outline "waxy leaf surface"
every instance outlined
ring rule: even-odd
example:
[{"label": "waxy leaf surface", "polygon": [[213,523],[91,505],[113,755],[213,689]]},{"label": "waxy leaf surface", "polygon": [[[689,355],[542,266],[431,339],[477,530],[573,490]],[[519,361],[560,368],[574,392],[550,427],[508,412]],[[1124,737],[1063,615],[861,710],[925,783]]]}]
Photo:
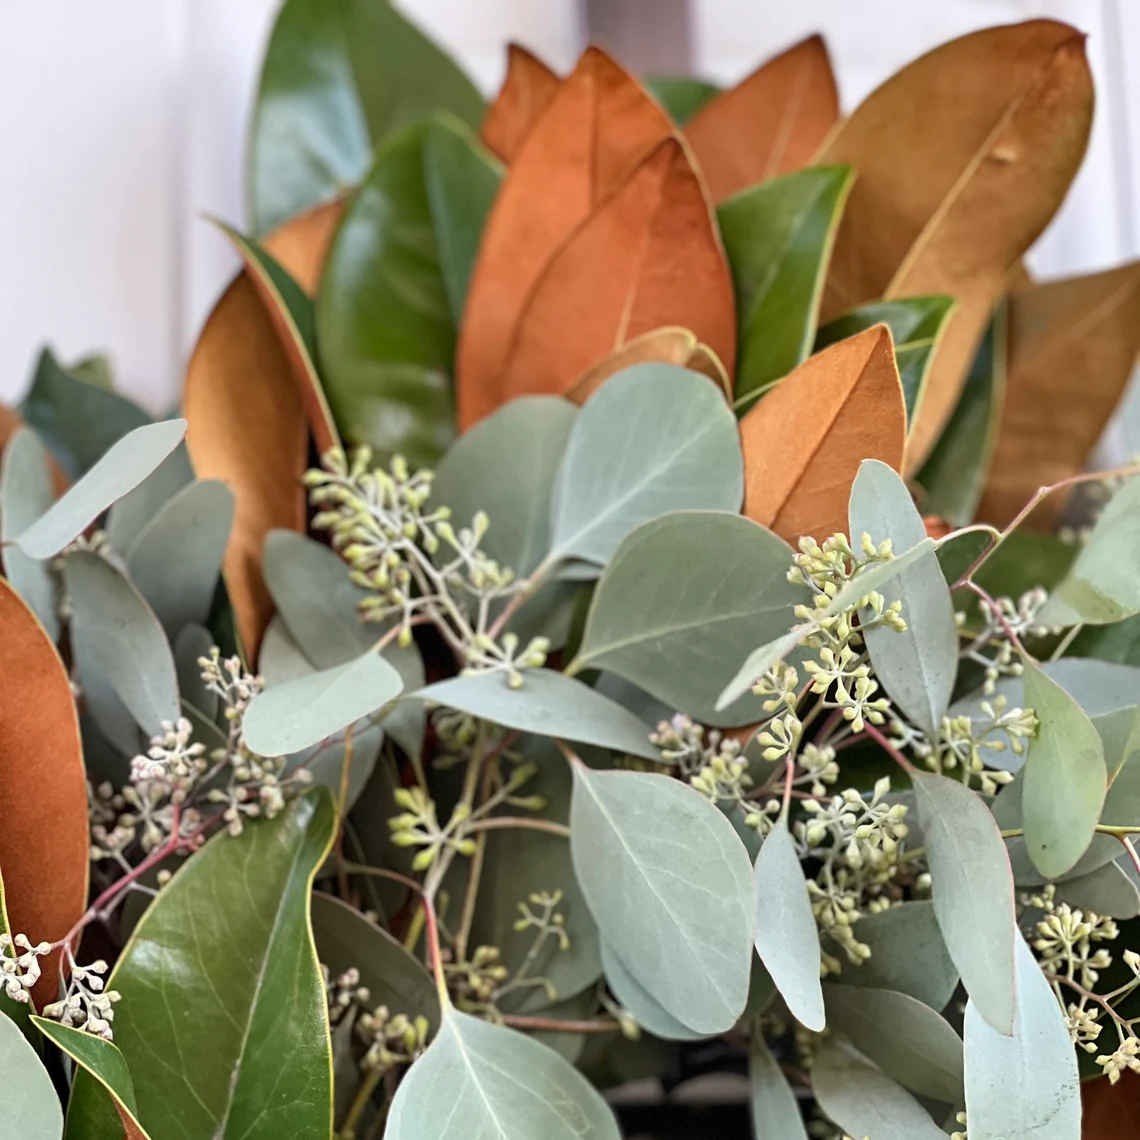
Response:
[{"label": "waxy leaf surface", "polygon": [[749,1081],[750,1103],[754,1131],[757,1137],[779,1137],[783,1140],[809,1140],[798,1102],[779,1064],[773,1056],[761,1032],[753,1032],[749,1045]]},{"label": "waxy leaf surface", "polygon": [[538,118],[557,93],[562,82],[558,75],[525,47],[513,42],[508,45],[507,74],[499,93],[489,107],[480,128],[480,139],[493,154],[508,165],[513,162],[525,138]]},{"label": "waxy leaf surface", "polygon": [[601,943],[601,958],[607,984],[617,1000],[634,1018],[641,1027],[658,1038],[671,1041],[687,1041],[698,1040],[709,1035],[691,1030],[666,1010],[660,1004],[606,943]]},{"label": "waxy leaf surface", "polygon": [[63,1129],[63,1116],[58,1097],[51,1078],[35,1051],[12,1020],[0,1011],[0,1070],[4,1075],[3,1107],[5,1127],[22,1140],[60,1140]]}]

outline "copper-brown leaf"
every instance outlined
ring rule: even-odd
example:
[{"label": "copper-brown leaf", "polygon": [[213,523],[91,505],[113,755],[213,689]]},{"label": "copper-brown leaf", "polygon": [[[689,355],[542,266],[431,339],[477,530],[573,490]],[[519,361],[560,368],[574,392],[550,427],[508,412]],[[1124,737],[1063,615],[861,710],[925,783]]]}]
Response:
[{"label": "copper-brown leaf", "polygon": [[482,124],[480,138],[490,151],[507,164],[513,162],[523,141],[541,114],[553,99],[562,82],[556,73],[524,47],[511,42],[508,46],[508,67],[505,81],[496,98],[489,108]]},{"label": "copper-brown leaf", "polygon": [[502,403],[502,375],[515,328],[526,300],[556,251],[655,144],[673,132],[667,115],[635,81],[601,50],[590,47],[527,135],[503,183],[484,229],[461,324],[456,356],[457,416],[462,431]]},{"label": "copper-brown leaf", "polygon": [[715,202],[719,202],[752,184],[808,166],[839,117],[838,92],[828,53],[822,37],[815,35],[797,44],[764,64],[734,87],[711,100],[688,123],[684,131]]},{"label": "copper-brown leaf", "polygon": [[905,405],[888,328],[879,324],[814,355],[787,376],[749,411],[740,424],[745,474],[744,515],[768,527],[793,544],[806,534],[821,540],[837,531],[846,532],[849,494],[861,460],[875,458],[898,470],[902,461],[906,427]]},{"label": "copper-brown leaf", "polygon": [[665,139],[565,243],[535,286],[517,328],[502,381],[503,400],[530,393],[563,394],[594,364],[646,332],[674,324],[690,330],[718,356],[731,376],[735,363],[736,319],[731,277],[703,186],[678,138]]},{"label": "copper-brown leaf", "polygon": [[1055,213],[1080,163],[1087,142],[1093,98],[1083,36],[1070,26],[1047,19],[979,31],[941,46],[903,69],[868,97],[838,131],[820,161],[851,164],[858,173],[837,238],[824,299],[823,321],[868,300],[940,293],[953,296],[958,304],[944,331],[908,443],[906,469],[912,472],[930,451],[955,406],[974,353],[1008,273]]},{"label": "copper-brown leaf", "polygon": [[[1010,297],[1010,343],[1007,387],[996,446],[978,515],[981,521],[1004,527],[1041,486],[1052,484],[1081,473],[1123,393],[1140,349],[1140,261],[1105,272],[1030,287]],[[1060,494],[1050,496],[1032,516],[1032,525],[1053,528],[1064,509],[1066,499]]]},{"label": "copper-brown leaf", "polygon": [[[248,273],[244,272],[233,281],[208,318],[188,365],[184,400],[188,448],[198,477],[222,479],[235,494],[235,519],[223,567],[242,642],[251,661],[255,660],[262,636],[273,612],[273,604],[260,572],[264,536],[273,528],[305,530],[306,502],[300,479],[307,465],[309,432],[305,411],[287,355],[270,316]],[[341,206],[334,203],[297,217],[267,239],[264,246],[307,291],[315,288]]]},{"label": "copper-brown leaf", "polygon": [[1126,1068],[1117,1084],[1113,1084],[1104,1078],[1086,1081],[1081,1085],[1082,1113],[1081,1140],[1134,1140],[1140,1133],[1140,1077]]},{"label": "copper-brown leaf", "polygon": [[[8,583],[0,579],[0,680],[4,695],[0,710],[0,872],[3,876],[5,909],[13,932],[25,933],[34,943],[60,940],[82,915],[87,903],[89,842],[85,772],[76,711],[67,672],[49,636]],[[56,999],[59,952],[41,960],[43,975],[33,994],[37,1004]]]}]

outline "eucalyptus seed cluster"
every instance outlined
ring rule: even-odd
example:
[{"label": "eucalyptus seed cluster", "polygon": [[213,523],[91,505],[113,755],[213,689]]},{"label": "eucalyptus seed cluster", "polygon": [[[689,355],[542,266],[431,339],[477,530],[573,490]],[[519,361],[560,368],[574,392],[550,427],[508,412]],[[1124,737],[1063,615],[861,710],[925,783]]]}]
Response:
[{"label": "eucalyptus seed cluster", "polygon": [[[1009,597],[979,598],[979,607],[984,626],[959,653],[961,657],[981,665],[985,669],[984,692],[987,697],[994,692],[998,680],[1004,676],[1020,677],[1024,670],[1017,644],[1028,638],[1040,638],[1058,631],[1039,622],[1038,615],[1048,600],[1048,592],[1039,586],[1025,592],[1015,601]],[[956,615],[960,628],[965,624],[965,613]]]},{"label": "eucalyptus seed cluster", "polygon": [[348,458],[337,448],[322,456],[323,468],[307,471],[304,481],[317,512],[312,525],[330,532],[333,546],[347,562],[351,579],[369,594],[359,603],[364,620],[395,623],[399,645],[410,645],[413,626],[427,620],[439,630],[462,664],[464,673],[504,672],[512,688],[521,686],[525,669],[542,667],[551,643],[544,636],[531,639],[524,647],[515,633],[494,631],[495,609],[524,588],[509,568],[502,567],[481,548],[490,524],[485,512],[478,512],[468,526],[455,530],[447,506],[429,507],[433,474],[425,469],[413,473],[400,455],[393,458],[388,470],[372,467],[372,452],[364,447]]},{"label": "eucalyptus seed cluster", "polygon": [[42,971],[38,959],[52,953],[51,943],[43,942],[33,944],[25,934],[0,933],[0,988],[11,1000],[23,1004],[30,1004],[30,993],[40,979]]},{"label": "eucalyptus seed cluster", "polygon": [[114,1004],[121,1000],[120,992],[106,989],[103,978],[109,968],[105,961],[99,960],[85,967],[72,963],[69,974],[67,993],[63,999],[45,1006],[43,1016],[69,1027],[79,1029],[109,1041],[113,1039]]}]

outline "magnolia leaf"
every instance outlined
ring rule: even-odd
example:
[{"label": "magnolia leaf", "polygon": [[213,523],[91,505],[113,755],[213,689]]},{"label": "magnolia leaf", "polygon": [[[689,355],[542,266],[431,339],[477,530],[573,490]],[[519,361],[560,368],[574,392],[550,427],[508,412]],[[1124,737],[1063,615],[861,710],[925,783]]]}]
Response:
[{"label": "magnolia leaf", "polygon": [[4,446],[0,466],[0,539],[4,544],[1,551],[4,574],[13,588],[30,608],[53,642],[58,641],[60,629],[56,580],[49,563],[32,559],[10,540],[26,529],[50,508],[54,495],[48,452],[33,431],[19,427]]},{"label": "magnolia leaf", "polygon": [[932,879],[934,908],[947,948],[975,1007],[997,1032],[1008,1034],[1013,1024],[1015,1001],[1014,957],[1015,913],[1014,884],[1005,847],[993,817],[979,796],[959,782],[942,776],[916,772],[912,776]]},{"label": "magnolia leaf", "polygon": [[[804,589],[786,581],[792,553],[783,541],[749,520],[728,513],[675,511],[641,525],[628,535],[617,550],[595,590],[579,652],[570,669],[599,668],[621,676],[670,706],[705,724],[751,724],[764,717],[759,697],[740,702],[723,714],[715,712],[715,701],[730,677],[735,664],[754,646],[782,633],[793,619],[794,605],[808,600]],[[658,573],[662,565],[676,568],[664,577]]]},{"label": "magnolia leaf", "polygon": [[897,72],[868,97],[831,137],[818,161],[849,164],[860,173],[840,226],[823,306],[824,320],[867,301],[945,293],[958,304],[948,321],[908,442],[906,474],[916,470],[929,454],[956,405],[978,343],[1013,266],[1054,216],[1081,162],[1089,134],[1093,95],[1081,32],[1051,20],[1034,20],[974,32],[938,47]]},{"label": "magnolia leaf", "polygon": [[736,323],[732,279],[702,181],[680,139],[668,136],[648,154],[613,195],[603,201],[552,256],[528,296],[518,318],[499,381],[500,400],[528,393],[565,394],[589,368],[632,339],[666,325],[688,328],[733,373],[736,354]]},{"label": "magnolia leaf", "polygon": [[480,140],[494,155],[506,164],[513,162],[525,138],[538,118],[558,92],[562,82],[559,76],[525,47],[513,42],[507,45],[507,74],[500,91],[488,109],[480,128]]},{"label": "magnolia leaf", "polygon": [[[1107,271],[1053,282],[1016,291],[1010,298],[1009,382],[997,432],[997,441],[979,516],[999,526],[1006,526],[1039,489],[1082,473],[1127,385],[1140,349],[1140,261]],[[1045,500],[1032,516],[1034,525],[1052,530],[1060,521],[1068,499],[1064,493],[1055,493]],[[1052,431],[1051,413],[1060,406],[1067,410],[1063,432]]]},{"label": "magnolia leaf", "polygon": [[872,1137],[876,1140],[945,1140],[946,1135],[917,1101],[898,1084],[872,1065],[845,1052],[833,1044],[824,1044],[817,1053],[812,1067],[812,1089],[821,1109],[848,1134],[859,1137]]},{"label": "magnolia leaf", "polygon": [[154,471],[135,488],[113,504],[108,512],[105,527],[109,546],[116,552],[125,552],[166,503],[185,487],[194,481],[195,477],[184,442],[176,448]]},{"label": "magnolia leaf", "polygon": [[256,232],[271,230],[314,204],[333,198],[365,176],[375,145],[392,132],[443,107],[476,128],[485,109],[477,89],[452,59],[386,0],[355,0],[331,5],[317,0],[287,0],[276,19],[262,67],[249,147],[249,177],[251,213]]},{"label": "magnolia leaf", "polygon": [[[154,1136],[204,1140],[242,1136],[250,1140],[275,1140],[283,1136],[329,1135],[332,1125],[331,1059],[324,988],[309,926],[308,901],[313,879],[331,846],[336,820],[329,793],[319,788],[289,803],[274,819],[247,822],[241,835],[219,834],[182,866],[142,917],[107,984],[123,994],[115,1022],[115,1040],[135,1079],[139,1121]],[[81,1071],[75,1079],[71,1111],[81,1111],[100,1090],[92,1077]],[[193,1067],[168,1064],[167,1057],[194,1057]],[[172,1018],[163,995],[177,1002],[178,1017]]]},{"label": "magnolia leaf", "polygon": [[808,166],[839,117],[838,94],[825,42],[816,34],[766,62],[732,88],[708,101],[686,126],[685,136],[710,187],[712,198],[718,202],[751,185]]},{"label": "magnolia leaf", "polygon": [[1140,917],[1140,888],[1126,869],[1118,863],[1110,862],[1086,875],[1058,882],[1056,886],[1056,898],[1084,911],[1123,920]]},{"label": "magnolia leaf", "polygon": [[90,470],[25,530],[13,539],[28,556],[42,560],[52,557],[77,537],[114,502],[139,484],[178,446],[186,431],[186,420],[172,420],[140,427],[120,439],[92,466]]},{"label": "magnolia leaf", "polygon": [[581,410],[573,426],[555,483],[552,506],[552,559],[580,558],[605,565],[628,533],[639,524],[671,511],[693,508],[737,512],[741,502],[743,479],[736,420],[720,395],[701,375],[667,365],[647,364],[632,367],[607,381]]},{"label": "magnolia leaf", "polygon": [[755,921],[754,940],[760,958],[792,1014],[809,1030],[820,1033],[825,1027],[824,1001],[820,983],[821,954],[818,933],[803,870],[786,826],[781,820],[766,837],[757,857],[754,870]]},{"label": "magnolia leaf", "polygon": [[712,1035],[691,1030],[661,1006],[608,945],[603,941],[600,945],[602,963],[607,983],[615,998],[633,1017],[641,1027],[658,1038],[671,1041],[695,1041]]},{"label": "magnolia leaf", "polygon": [[956,407],[916,478],[927,494],[926,507],[929,512],[945,519],[952,525],[961,526],[968,524],[979,514],[989,517],[984,507],[979,511],[986,479],[999,438],[1000,419],[1007,385],[1007,310],[1004,304],[999,306],[986,328],[973,360]]},{"label": "magnolia leaf", "polygon": [[205,480],[190,484],[171,498],[140,533],[124,554],[131,581],[153,609],[167,635],[172,638],[188,623],[205,623],[209,615],[233,519],[234,499],[232,492],[218,480]]},{"label": "magnolia leaf", "polygon": [[782,1140],[809,1140],[797,1099],[781,1069],[767,1045],[762,1032],[755,1031],[751,1036],[749,1044],[749,1084],[751,1113],[754,1133],[758,1137],[778,1137]]},{"label": "magnolia leaf", "polygon": [[[524,305],[558,251],[603,200],[625,180],[630,170],[660,141],[672,135],[673,126],[665,112],[618,64],[597,47],[589,47],[525,136],[487,218],[463,316],[456,356],[456,403],[461,433],[505,401],[504,372]],[[579,322],[565,322],[564,300],[558,307],[557,322],[572,332]],[[608,250],[602,264],[607,266],[615,251]],[[584,370],[578,366],[571,379]]]},{"label": "magnolia leaf", "polygon": [[500,181],[497,166],[460,124],[443,118],[409,125],[383,142],[367,175],[347,209],[329,254],[315,312],[324,381],[332,411],[349,441],[368,444],[381,454],[404,453],[413,464],[435,463],[451,439],[454,415],[447,375],[451,370],[456,328],[479,235]]},{"label": "magnolia leaf", "polygon": [[908,429],[913,422],[937,348],[941,334],[954,303],[951,297],[935,295],[869,303],[837,317],[818,331],[815,346],[818,350],[879,324],[886,324],[891,331],[904,399]]},{"label": "magnolia leaf", "polygon": [[402,678],[390,663],[373,651],[367,651],[348,662],[264,689],[250,704],[243,723],[245,742],[254,753],[265,756],[286,755],[310,747],[333,736],[362,718],[370,716],[398,697],[403,688]]},{"label": "magnolia leaf", "polygon": [[520,688],[511,688],[505,673],[499,671],[458,677],[428,685],[407,697],[455,709],[517,731],[592,745],[660,762],[659,751],[649,743],[650,728],[631,712],[580,682],[550,669],[527,669]]},{"label": "magnolia leaf", "polygon": [[1081,1134],[1081,1099],[1076,1055],[1055,994],[1025,941],[1018,936],[1015,947],[1018,1002],[1010,1036],[999,1033],[985,1020],[972,997],[967,1004],[965,1018],[966,1080],[966,1105],[971,1140],[1007,1140],[1011,1137],[1030,1135],[1041,1140],[1076,1140]]},{"label": "magnolia leaf", "polygon": [[964,1103],[963,1043],[957,1033],[939,1013],[910,996],[887,989],[828,984],[824,989],[828,1025],[843,1032],[861,1053],[881,1068],[884,1073],[917,1095],[953,1105]]},{"label": "magnolia leaf", "polygon": [[628,771],[595,771],[575,762],[571,822],[571,851],[576,875],[604,941],[646,991],[671,1016],[695,1032],[711,1034],[727,1031],[741,1015],[748,996],[752,932],[751,870],[745,850],[724,815],[695,790],[669,777]]},{"label": "magnolia leaf", "polygon": [[82,682],[87,686],[95,674],[106,681],[147,737],[161,734],[163,722],[177,722],[180,712],[176,672],[171,649],[157,616],[129,580],[101,556],[87,551],[75,551],[66,558],[64,577],[73,612],[71,623],[72,646]]},{"label": "magnolia leaf", "polygon": [[738,407],[751,406],[753,400],[803,362],[810,355],[815,338],[818,306],[835,230],[854,177],[850,167],[824,167],[805,170],[750,187],[721,204],[717,212],[718,224],[732,271],[739,315],[739,360],[736,373],[735,394]]},{"label": "magnolia leaf", "polygon": [[684,125],[712,99],[721,93],[721,88],[704,80],[682,75],[647,75],[642,78],[643,85],[664,108],[677,125]]},{"label": "magnolia leaf", "polygon": [[439,1035],[402,1080],[393,1101],[385,1131],[386,1140],[466,1140],[478,1136],[512,1138],[542,1137],[546,1140],[619,1140],[619,1132],[607,1104],[589,1082],[557,1053],[522,1034],[446,1007]]},{"label": "magnolia leaf", "polygon": [[1059,685],[1030,663],[1025,661],[1023,677],[1026,705],[1037,714],[1038,729],[1029,746],[1024,772],[1022,807],[1026,846],[1035,865],[1047,878],[1056,878],[1071,870],[1088,848],[1105,803],[1108,779],[1103,744],[1096,728],[1077,702]]},{"label": "magnolia leaf", "polygon": [[91,1095],[74,1108],[69,1107],[67,1119],[67,1137],[90,1138],[119,1131],[125,1140],[150,1140],[137,1119],[137,1106],[133,1082],[125,1060],[113,1043],[95,1035],[40,1017],[35,1017],[33,1021],[39,1031],[71,1059],[78,1068],[95,1079],[102,1088],[104,1095]]},{"label": "magnolia leaf", "polygon": [[745,471],[744,514],[794,543],[807,534],[821,541],[846,527],[847,499],[861,460],[875,458],[898,470],[901,465],[907,418],[888,329],[881,324],[814,355],[783,380],[744,416],[739,426]]},{"label": "magnolia leaf", "polygon": [[[876,677],[890,699],[932,740],[937,739],[941,721],[949,706],[958,670],[958,631],[952,597],[934,550],[929,550],[893,580],[885,597],[888,604],[901,601],[906,630],[899,632],[885,626],[868,628],[863,635]],[[875,459],[862,462],[851,490],[849,509],[851,538],[856,547],[865,533],[877,547],[887,538],[908,550],[924,540],[926,529],[905,485],[894,470]]]},{"label": "magnolia leaf", "polygon": [[4,1092],[3,1105],[5,1129],[22,1140],[60,1140],[63,1130],[63,1113],[52,1080],[35,1051],[12,1020],[0,1011],[0,1070],[4,1075]]}]

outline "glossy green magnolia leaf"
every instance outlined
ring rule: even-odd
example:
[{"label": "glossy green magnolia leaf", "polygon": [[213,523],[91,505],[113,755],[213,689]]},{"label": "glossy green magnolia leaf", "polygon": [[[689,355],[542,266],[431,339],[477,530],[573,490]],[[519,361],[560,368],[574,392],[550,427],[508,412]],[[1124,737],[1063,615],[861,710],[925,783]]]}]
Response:
[{"label": "glossy green magnolia leaf", "polygon": [[722,710],[749,690],[758,678],[777,662],[784,658],[826,619],[857,604],[861,598],[871,591],[880,591],[889,586],[898,575],[934,549],[933,539],[925,538],[919,544],[887,561],[869,566],[843,588],[826,608],[810,622],[801,624],[780,637],[760,646],[751,653],[717,699],[716,708]]},{"label": "glossy green magnolia leaf", "polygon": [[658,1038],[673,1041],[689,1041],[701,1039],[712,1035],[691,1030],[661,1006],[648,990],[642,985],[620,958],[604,941],[601,945],[601,959],[607,983],[617,1001],[631,1014],[641,1027]]},{"label": "glossy green magnolia leaf", "polygon": [[915,1094],[953,1105],[964,1103],[963,1043],[957,1033],[939,1013],[908,995],[890,990],[830,984],[823,987],[829,1027],[844,1033],[862,1054],[877,1065],[888,1076]]},{"label": "glossy green magnolia leaf", "polygon": [[38,358],[32,385],[20,408],[22,418],[40,434],[64,469],[74,480],[88,471],[114,443],[137,428],[151,423],[151,417],[141,408],[127,398],[85,379],[74,369],[65,368],[46,347]]},{"label": "glossy green magnolia leaf", "polygon": [[591,1084],[557,1053],[522,1034],[447,1007],[439,1035],[403,1079],[393,1100],[385,1133],[386,1140],[473,1140],[478,1137],[512,1140],[619,1140],[618,1129],[608,1106]]},{"label": "glossy green magnolia leaf", "polygon": [[93,552],[77,551],[67,556],[64,578],[72,609],[70,628],[72,649],[81,682],[88,695],[88,707],[101,726],[109,717],[113,723],[118,714],[109,703],[100,703],[98,697],[109,688],[148,737],[161,733],[163,721],[173,722],[179,718],[180,710],[176,672],[171,649],[156,615],[132,584],[115,567]]},{"label": "glossy green magnolia leaf", "polygon": [[1027,849],[1035,865],[1047,878],[1055,878],[1071,870],[1088,849],[1105,803],[1108,779],[1104,748],[1096,727],[1074,699],[1062,687],[1029,662],[1025,662],[1023,678],[1026,704],[1038,715],[1038,732],[1029,743],[1022,794],[1022,821]]},{"label": "glossy green magnolia leaf", "polygon": [[671,75],[644,76],[641,83],[665,109],[677,125],[682,125],[695,115],[701,108],[722,90],[718,86],[689,76]]},{"label": "glossy green magnolia leaf", "polygon": [[571,850],[576,874],[602,937],[634,977],[666,1012],[696,1033],[719,1033],[733,1026],[745,1007],[749,987],[752,925],[751,870],[746,851],[725,816],[695,790],[669,777],[628,771],[595,771],[575,762],[571,823]]},{"label": "glossy green magnolia leaf", "polygon": [[249,152],[249,196],[254,228],[259,234],[272,230],[304,209],[336,196],[365,176],[375,145],[392,131],[438,109],[447,109],[477,129],[484,112],[483,99],[455,62],[385,0],[288,0],[281,10],[271,36],[261,74]]},{"label": "glossy green magnolia leaf", "polygon": [[66,1125],[67,1140],[94,1140],[102,1136],[121,1136],[125,1127],[133,1128],[128,1140],[148,1140],[138,1120],[138,1112],[133,1081],[126,1062],[121,1053],[113,1043],[102,1038],[37,1016],[33,1021],[40,1032],[69,1057],[84,1072],[94,1078],[102,1089],[104,1094],[84,1097],[79,1104],[69,1108]]},{"label": "glossy green magnolia leaf", "polygon": [[[937,739],[940,723],[949,706],[958,670],[958,635],[953,600],[935,552],[930,550],[892,580],[884,596],[888,604],[901,600],[906,630],[901,632],[883,626],[866,629],[864,636],[875,674],[889,698],[931,739]],[[891,467],[877,460],[863,460],[852,487],[849,508],[851,537],[856,546],[863,534],[869,534],[876,547],[887,538],[906,551],[924,540],[925,526],[902,479]]]},{"label": "glossy green magnolia leaf", "polygon": [[966,1106],[971,1140],[1008,1140],[1012,1137],[1031,1136],[1036,1140],[1078,1140],[1081,1134],[1081,1098],[1076,1055],[1055,994],[1023,939],[1018,936],[1016,950],[1018,1005],[1010,1037],[992,1029],[971,999],[966,1008],[964,1033],[966,1054]]},{"label": "glossy green magnolia leaf", "polygon": [[360,719],[376,713],[401,693],[403,685],[400,675],[391,664],[375,652],[366,652],[344,664],[303,676],[263,690],[251,702],[244,720],[244,741],[253,752],[266,756],[288,755],[313,746],[337,734]]},{"label": "glossy green magnolia leaf", "polygon": [[191,484],[173,496],[138,535],[125,553],[128,572],[133,583],[153,609],[168,637],[173,638],[188,623],[205,623],[209,615],[234,515],[234,495],[225,484],[217,480],[204,480]]},{"label": "glossy green magnolia leaf", "polygon": [[1126,869],[1120,863],[1110,862],[1086,875],[1059,882],[1056,887],[1056,896],[1060,901],[1069,903],[1072,907],[1121,920],[1131,919],[1140,916],[1140,888]]},{"label": "glossy green magnolia leaf", "polygon": [[60,1140],[63,1129],[63,1114],[51,1077],[15,1022],[0,1011],[0,1072],[4,1075],[0,1090],[0,1104],[6,1132],[20,1140]]},{"label": "glossy green magnolia leaf", "polygon": [[14,539],[22,550],[32,558],[46,559],[55,555],[78,536],[113,503],[142,482],[178,445],[185,434],[186,421],[179,419],[144,426],[119,439],[84,475],[29,527]]},{"label": "glossy green magnolia leaf", "polygon": [[783,633],[794,619],[794,606],[810,600],[804,588],[787,582],[792,552],[782,540],[763,527],[741,516],[718,512],[676,511],[640,525],[621,542],[595,590],[578,656],[569,669],[600,668],[624,678],[665,703],[708,725],[741,725],[762,720],[761,698],[749,697],[718,714],[715,703],[739,661],[755,646]]},{"label": "glossy green magnolia leaf", "polygon": [[[0,986],[0,1016],[6,1016],[14,1022],[32,1046],[39,1051],[38,1036],[30,1020],[32,1010],[31,1005],[16,1001],[8,995],[4,988]],[[2,867],[0,867],[0,934],[14,934],[10,926],[6,908]],[[14,948],[10,947],[7,952],[9,956],[14,956]]]},{"label": "glossy green magnolia leaf", "polygon": [[751,1116],[756,1137],[778,1137],[782,1140],[809,1140],[796,1097],[781,1069],[768,1047],[761,1032],[754,1031],[749,1042],[749,1085]]},{"label": "glossy green magnolia leaf", "polygon": [[[115,1041],[134,1076],[140,1121],[154,1136],[170,1140],[277,1140],[284,1136],[330,1136],[332,1124],[331,1057],[324,990],[309,925],[308,902],[313,879],[331,846],[336,820],[330,796],[321,788],[293,801],[274,819],[249,822],[239,837],[221,833],[178,869],[172,881],[143,915],[107,984],[122,993],[115,1023]],[[82,1105],[98,1091],[94,1079],[81,1072],[76,1079],[72,1100]]]},{"label": "glossy green magnolia leaf", "polygon": [[1061,625],[1113,623],[1140,613],[1140,579],[1135,572],[1140,560],[1140,479],[1132,478],[1114,495],[1098,518],[1086,543],[1081,549],[1069,573],[1058,585],[1041,611],[1040,617],[1043,624]]},{"label": "glossy green magnolia leaf", "polygon": [[908,426],[912,424],[940,338],[954,305],[952,297],[932,295],[869,303],[834,319],[818,331],[815,344],[816,351],[880,324],[886,324],[890,330],[894,346],[895,358],[902,386]]},{"label": "glossy green magnolia leaf", "polygon": [[650,728],[632,713],[578,681],[549,669],[529,669],[524,672],[522,687],[512,690],[505,674],[500,672],[458,677],[435,683],[409,695],[410,699],[427,701],[464,712],[517,731],[593,745],[652,760],[659,760],[659,752],[649,741]]},{"label": "glossy green magnolia leaf", "polygon": [[368,444],[384,456],[400,451],[413,464],[435,464],[455,433],[449,381],[458,318],[482,226],[501,177],[498,167],[461,125],[440,118],[410,126],[383,142],[372,168],[346,210],[327,257],[316,309],[316,325],[325,390],[338,426],[348,441]]},{"label": "glossy green magnolia leaf", "polygon": [[912,777],[932,875],[934,908],[946,945],[974,1005],[999,1034],[1011,1032],[1015,1004],[1014,963],[1015,910],[1014,885],[1006,850],[994,818],[979,796],[959,782],[945,777],[917,772]]},{"label": "glossy green magnolia leaf", "polygon": [[125,552],[166,503],[195,479],[185,445],[181,443],[139,485],[115,502],[108,511],[105,528],[111,549],[121,554]]},{"label": "glossy green magnolia leaf", "polygon": [[47,450],[32,430],[21,428],[16,431],[5,445],[0,463],[0,538],[5,544],[1,550],[4,576],[36,616],[53,641],[58,641],[60,629],[56,580],[48,563],[31,558],[10,540],[25,530],[50,508],[54,495]]},{"label": "glossy green magnolia leaf", "polygon": [[834,1045],[826,1044],[818,1051],[812,1070],[812,1089],[822,1110],[849,1135],[856,1137],[872,1137],[876,1140],[945,1140],[946,1134],[935,1123],[923,1107],[903,1088],[869,1063],[846,1053]]},{"label": "glossy green magnolia leaf", "polygon": [[926,490],[925,513],[942,517],[953,526],[964,526],[972,522],[981,499],[998,429],[1006,382],[1007,360],[1007,312],[1004,303],[995,314],[979,347],[957,405],[937,443],[916,477],[916,481]]},{"label": "glossy green magnolia leaf", "polygon": [[697,373],[668,364],[652,363],[628,367],[606,381],[587,402],[574,422],[555,484],[552,513],[553,557],[583,559],[605,566],[627,534],[637,525],[670,511],[688,509],[739,511],[743,496],[743,464],[736,420],[717,387]]},{"label": "glossy green magnolia leaf", "polygon": [[739,316],[739,357],[735,386],[736,401],[741,410],[810,355],[815,340],[820,298],[838,222],[855,175],[849,166],[814,167],[772,179],[737,193],[717,208],[717,219],[733,276]]},{"label": "glossy green magnolia leaf", "polygon": [[755,909],[754,940],[759,956],[792,1014],[808,1029],[819,1033],[825,1026],[825,1011],[820,979],[821,952],[817,927],[812,911],[803,869],[786,826],[779,821],[765,839],[754,867],[754,889]]}]

